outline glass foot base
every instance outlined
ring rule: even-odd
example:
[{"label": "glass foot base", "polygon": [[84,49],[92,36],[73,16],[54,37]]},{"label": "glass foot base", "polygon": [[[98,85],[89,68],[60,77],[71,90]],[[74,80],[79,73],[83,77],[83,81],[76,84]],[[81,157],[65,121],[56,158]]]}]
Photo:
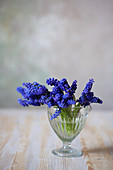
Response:
[{"label": "glass foot base", "polygon": [[68,148],[61,147],[63,148],[58,149],[54,149],[52,152],[53,154],[61,157],[79,157],[83,155],[83,154],[80,150],[76,150],[76,149],[70,147]]}]

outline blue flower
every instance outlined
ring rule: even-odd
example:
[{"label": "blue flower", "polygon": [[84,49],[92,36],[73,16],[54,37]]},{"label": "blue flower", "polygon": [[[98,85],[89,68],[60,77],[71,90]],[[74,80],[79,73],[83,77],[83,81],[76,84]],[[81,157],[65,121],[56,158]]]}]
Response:
[{"label": "blue flower", "polygon": [[69,95],[71,94],[67,93],[63,95],[63,99],[67,99],[71,96]]},{"label": "blue flower", "polygon": [[63,93],[63,92],[59,86],[55,86],[55,88],[54,86],[51,92],[52,95],[58,94],[58,93],[62,95]]},{"label": "blue flower", "polygon": [[97,97],[94,97],[91,99],[91,103],[98,103],[102,104],[104,102],[102,100]]},{"label": "blue flower", "polygon": [[54,86],[58,85],[59,80],[58,82],[58,80],[53,78],[50,78],[46,80],[46,83],[49,85],[53,86],[54,84]]},{"label": "blue flower", "polygon": [[38,95],[41,95],[46,93],[47,92],[49,91],[47,89],[44,85],[42,86],[38,89]]},{"label": "blue flower", "polygon": [[25,106],[29,107],[27,106],[29,105],[27,100],[18,99],[18,102],[20,105],[25,107]]},{"label": "blue flower", "polygon": [[49,108],[50,108],[50,107],[55,105],[55,103],[52,96],[50,96],[45,100],[45,104],[47,104]]},{"label": "blue flower", "polygon": [[30,89],[32,85],[32,83],[25,83],[25,81],[22,85],[27,88]]},{"label": "blue flower", "polygon": [[61,114],[61,109],[59,107],[57,110],[56,108],[55,114],[51,115],[51,119],[50,117],[51,120],[58,117],[59,115],[60,112]]},{"label": "blue flower", "polygon": [[58,84],[58,85],[63,91],[67,92],[67,89],[71,88],[70,87],[66,79],[64,78],[60,80]]},{"label": "blue flower", "polygon": [[74,80],[69,90],[70,90],[74,93],[76,91],[77,87],[77,80]]},{"label": "blue flower", "polygon": [[53,96],[54,101],[56,102],[62,99],[62,94],[58,93],[56,93],[54,98]]},{"label": "blue flower", "polygon": [[77,81],[75,80],[73,81],[71,87],[68,83],[67,79],[64,78],[60,80],[60,81],[54,78],[50,78],[45,82],[49,85],[54,86],[52,89],[52,91],[49,91],[45,86],[40,84],[36,82],[30,83],[31,82],[27,83],[24,82],[23,85],[25,87],[17,87],[17,92],[21,93],[24,100],[20,99],[18,99],[19,104],[25,107],[26,106],[32,105],[35,106],[40,106],[44,104],[46,104],[49,108],[53,106],[57,106],[56,112],[51,117],[51,119],[57,118],[57,117],[61,111],[61,108],[66,108],[72,105],[76,104],[76,102],[78,102],[83,106],[85,107],[91,103],[98,103],[102,104],[103,101],[97,97],[94,96],[94,92],[91,92],[91,91],[94,81],[93,79],[89,79],[89,81],[86,85],[78,100],[76,100],[74,94],[77,88]]},{"label": "blue flower", "polygon": [[72,99],[70,99],[66,102],[70,105],[72,105],[76,103],[76,101]]},{"label": "blue flower", "polygon": [[17,92],[22,93],[20,94],[25,95],[26,91],[26,89],[22,87],[17,87]]},{"label": "blue flower", "polygon": [[90,103],[98,103],[102,104],[104,102],[102,100],[97,97],[94,96],[94,92],[91,92],[92,86],[94,82],[94,80],[93,79],[89,79],[89,81],[86,85],[80,97],[77,101],[78,102],[83,106],[86,107],[88,105],[90,105]]},{"label": "blue flower", "polygon": [[69,105],[66,100],[62,99],[62,100],[57,102],[58,106],[61,108],[65,108],[69,107]]},{"label": "blue flower", "polygon": [[92,88],[93,82],[94,84],[94,79],[90,78],[92,79],[89,79],[89,81],[86,85],[83,91],[85,93],[89,92]]},{"label": "blue flower", "polygon": [[[31,83],[23,83],[23,86],[27,88],[19,87],[18,86],[17,91],[22,94],[23,99],[27,99],[25,100],[19,100],[18,102],[23,106],[27,106],[31,105],[35,106],[39,106],[45,103],[45,101],[49,95],[49,91],[48,90],[44,85],[40,85],[39,83],[35,82]],[[44,96],[44,98],[42,97],[40,96]]]}]

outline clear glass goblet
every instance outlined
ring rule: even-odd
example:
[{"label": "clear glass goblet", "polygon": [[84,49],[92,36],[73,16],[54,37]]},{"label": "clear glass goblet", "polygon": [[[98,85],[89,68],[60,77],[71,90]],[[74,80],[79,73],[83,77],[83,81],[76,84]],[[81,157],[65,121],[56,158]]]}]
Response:
[{"label": "clear glass goblet", "polygon": [[80,150],[75,149],[71,147],[71,143],[79,133],[80,133],[84,126],[86,122],[88,115],[88,114],[91,110],[91,106],[81,107],[77,107],[75,108],[72,104],[69,108],[65,108],[61,109],[61,112],[58,117],[51,120],[51,115],[55,114],[56,108],[57,107],[54,107],[48,108],[48,117],[50,124],[54,131],[57,135],[62,141],[63,142],[63,146],[62,147],[58,149],[55,149],[51,152],[54,154],[58,156],[65,157],[77,157],[82,155],[82,151]]}]

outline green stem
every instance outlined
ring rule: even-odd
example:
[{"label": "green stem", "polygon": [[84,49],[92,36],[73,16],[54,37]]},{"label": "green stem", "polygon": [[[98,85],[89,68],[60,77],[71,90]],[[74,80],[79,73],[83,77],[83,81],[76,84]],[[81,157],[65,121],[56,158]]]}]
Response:
[{"label": "green stem", "polygon": [[[79,103],[76,105],[74,105],[73,111],[72,109],[72,105],[71,105],[67,108],[61,108],[61,113],[60,113],[62,121],[63,121],[62,124],[62,129],[64,133],[64,122],[63,124],[64,120],[66,122],[65,127],[66,125],[66,131],[68,135],[69,133],[69,135],[73,133],[74,133],[75,129],[76,123],[74,123],[79,112],[80,108],[81,107]],[[74,121],[73,119],[74,117]],[[73,124],[72,122],[73,120]]]}]

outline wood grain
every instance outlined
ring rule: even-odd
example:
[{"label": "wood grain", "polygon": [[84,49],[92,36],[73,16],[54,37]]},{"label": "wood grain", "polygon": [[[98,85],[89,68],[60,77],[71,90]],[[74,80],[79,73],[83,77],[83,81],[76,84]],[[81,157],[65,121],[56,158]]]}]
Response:
[{"label": "wood grain", "polygon": [[62,142],[60,140],[53,131],[49,124],[47,116],[46,110],[36,109],[35,110],[29,109],[0,109],[0,170],[60,170],[113,170],[113,111],[105,111],[107,112],[100,111],[90,112],[88,119],[84,128],[78,137],[72,142],[72,147],[80,149],[83,151],[83,156],[76,158],[63,158],[55,156],[51,153],[52,149],[57,148],[62,146]]}]

